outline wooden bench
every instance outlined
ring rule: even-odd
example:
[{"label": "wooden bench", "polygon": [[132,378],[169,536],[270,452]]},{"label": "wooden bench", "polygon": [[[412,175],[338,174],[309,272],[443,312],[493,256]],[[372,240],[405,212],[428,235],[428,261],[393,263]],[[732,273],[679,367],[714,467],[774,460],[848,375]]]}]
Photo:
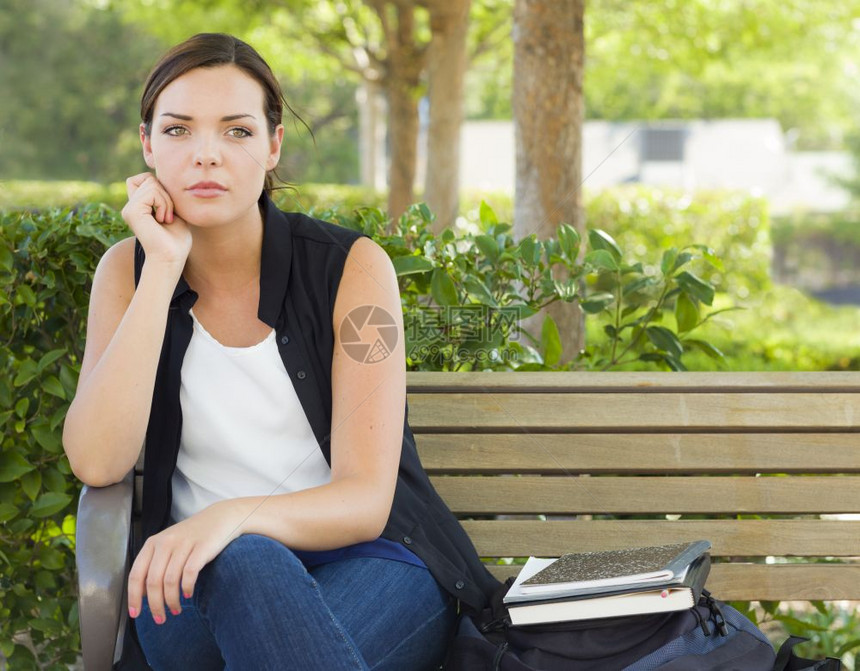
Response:
[{"label": "wooden bench", "polygon": [[[712,542],[713,566],[707,587],[723,600],[860,600],[860,521],[829,516],[860,511],[860,374],[843,373],[411,373],[407,374],[409,417],[423,463],[439,492],[463,524],[499,579],[516,573],[518,567],[498,564],[498,558],[559,555],[565,552],[617,548],[705,538]],[[123,582],[132,485],[131,476],[122,484],[82,493],[78,523],[78,559],[80,579],[80,614],[86,669],[109,668],[123,607]]]}]

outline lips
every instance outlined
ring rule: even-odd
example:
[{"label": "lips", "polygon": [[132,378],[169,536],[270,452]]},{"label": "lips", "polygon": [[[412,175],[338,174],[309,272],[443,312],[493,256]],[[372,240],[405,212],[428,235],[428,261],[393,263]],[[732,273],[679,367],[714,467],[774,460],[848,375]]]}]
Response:
[{"label": "lips", "polygon": [[187,190],[194,196],[202,198],[212,198],[220,196],[226,193],[226,187],[217,182],[211,181],[201,181],[190,186]]}]

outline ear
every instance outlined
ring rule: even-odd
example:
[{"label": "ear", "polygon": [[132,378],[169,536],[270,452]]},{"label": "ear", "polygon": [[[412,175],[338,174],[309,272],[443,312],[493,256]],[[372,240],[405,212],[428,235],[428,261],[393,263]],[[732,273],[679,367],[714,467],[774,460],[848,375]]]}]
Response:
[{"label": "ear", "polygon": [[141,123],[139,127],[140,140],[142,145],[142,151],[145,163],[150,169],[155,169],[155,163],[152,151],[151,142],[151,137],[146,132],[145,124]]},{"label": "ear", "polygon": [[267,172],[276,168],[279,163],[284,132],[284,126],[281,124],[276,127],[274,133],[270,137],[270,141],[269,154],[266,161],[266,170]]}]

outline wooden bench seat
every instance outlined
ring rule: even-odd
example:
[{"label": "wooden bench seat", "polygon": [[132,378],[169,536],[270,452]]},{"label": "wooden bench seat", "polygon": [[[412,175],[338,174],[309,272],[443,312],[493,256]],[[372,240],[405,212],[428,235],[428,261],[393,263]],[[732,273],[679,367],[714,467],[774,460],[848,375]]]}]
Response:
[{"label": "wooden bench seat", "polygon": [[[407,374],[409,419],[423,463],[442,497],[462,521],[480,553],[500,579],[518,572],[518,566],[499,563],[499,559],[560,555],[565,552],[609,549],[708,538],[712,543],[713,566],[707,587],[723,600],[860,600],[860,377],[857,373],[446,373],[412,372]],[[128,570],[127,541],[134,510],[139,510],[141,458],[135,477],[102,489],[84,488],[79,507],[77,540],[81,625],[86,668],[108,670],[124,620],[124,572]]]}]

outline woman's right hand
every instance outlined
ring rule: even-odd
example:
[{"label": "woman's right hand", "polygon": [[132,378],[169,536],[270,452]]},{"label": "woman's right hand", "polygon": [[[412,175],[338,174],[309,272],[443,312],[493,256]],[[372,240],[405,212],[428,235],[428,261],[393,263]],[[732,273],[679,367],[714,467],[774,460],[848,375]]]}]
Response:
[{"label": "woman's right hand", "polygon": [[144,172],[128,178],[126,183],[129,200],[121,212],[123,218],[143,247],[148,262],[162,263],[177,270],[177,274],[181,273],[191,248],[192,238],[187,223],[175,214],[172,200],[164,187],[152,173]]}]

